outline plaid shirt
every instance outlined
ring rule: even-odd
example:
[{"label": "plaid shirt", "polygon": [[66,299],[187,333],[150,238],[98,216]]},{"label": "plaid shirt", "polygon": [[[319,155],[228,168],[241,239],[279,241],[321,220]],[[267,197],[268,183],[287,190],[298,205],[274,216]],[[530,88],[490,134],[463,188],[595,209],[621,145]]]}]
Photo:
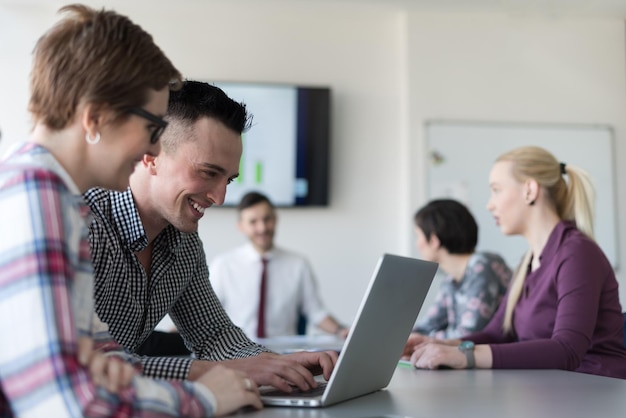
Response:
[{"label": "plaid shirt", "polygon": [[[113,339],[131,353],[135,352],[150,334],[161,319],[169,313],[186,343],[198,359],[216,361],[253,356],[268,350],[252,342],[228,317],[210,285],[207,263],[201,240],[197,233],[182,233],[170,225],[155,238],[152,251],[152,264],[149,278],[135,255],[147,247],[148,241],[130,190],[123,192],[115,192],[102,189],[91,189],[84,195],[95,217],[90,227],[90,240],[96,279],[95,290],[96,310],[103,323],[99,329],[99,338],[101,345]],[[143,357],[144,374],[155,377],[185,379],[193,360],[188,358],[158,357]]]},{"label": "plaid shirt", "polygon": [[93,274],[87,237],[88,208],[70,176],[47,150],[35,144],[20,145],[8,159],[0,163],[0,227],[3,237],[0,241],[0,388],[0,417],[19,416],[44,417],[127,416],[212,416],[215,399],[208,389],[196,383],[159,380],[136,376],[130,386],[115,396],[92,382],[87,369],[79,364],[77,358],[77,336],[91,336],[91,323],[93,319]]}]

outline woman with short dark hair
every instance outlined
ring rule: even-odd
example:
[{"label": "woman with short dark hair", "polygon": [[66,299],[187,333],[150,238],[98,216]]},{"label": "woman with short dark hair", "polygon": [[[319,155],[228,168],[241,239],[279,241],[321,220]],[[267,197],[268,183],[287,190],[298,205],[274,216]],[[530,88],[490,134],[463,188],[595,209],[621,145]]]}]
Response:
[{"label": "woman with short dark hair", "polygon": [[494,253],[474,251],[478,240],[478,226],[468,208],[459,202],[451,199],[438,199],[432,201],[417,211],[414,218],[417,241],[417,247],[421,257],[429,261],[437,262],[446,275],[437,294],[434,304],[428,309],[426,318],[417,322],[413,332],[437,338],[459,338],[485,327],[498,307],[505,293],[512,274],[502,257]]}]

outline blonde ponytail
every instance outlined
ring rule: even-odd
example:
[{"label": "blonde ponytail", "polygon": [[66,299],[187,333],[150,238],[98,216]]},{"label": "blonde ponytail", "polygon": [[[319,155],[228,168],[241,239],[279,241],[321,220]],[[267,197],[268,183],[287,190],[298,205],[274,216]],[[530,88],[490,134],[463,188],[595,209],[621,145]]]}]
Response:
[{"label": "blonde ponytail", "polygon": [[559,216],[563,219],[575,221],[577,228],[592,239],[594,239],[594,227],[593,222],[594,218],[595,198],[595,191],[588,173],[584,170],[576,166],[566,164],[565,168],[569,181],[567,185],[568,190],[564,207],[563,214],[559,213]]},{"label": "blonde ponytail", "polygon": [[512,330],[513,311],[521,295],[530,263],[532,258],[532,253],[529,249],[526,253],[515,271],[508,295],[503,326],[504,334],[509,334]]},{"label": "blonde ponytail", "polygon": [[[544,149],[536,146],[528,146],[515,149],[504,154],[497,158],[496,162],[509,161],[513,163],[513,175],[518,181],[523,182],[529,179],[533,179],[546,191],[545,195],[553,205],[560,219],[574,221],[578,229],[590,238],[594,240],[594,229],[593,225],[595,198],[595,192],[588,173],[579,167],[568,164],[559,163],[553,155]],[[528,267],[533,255],[529,249],[517,269],[508,295],[503,328],[505,334],[512,331],[513,312],[522,292],[528,271]],[[565,181],[565,175],[569,181]]]}]

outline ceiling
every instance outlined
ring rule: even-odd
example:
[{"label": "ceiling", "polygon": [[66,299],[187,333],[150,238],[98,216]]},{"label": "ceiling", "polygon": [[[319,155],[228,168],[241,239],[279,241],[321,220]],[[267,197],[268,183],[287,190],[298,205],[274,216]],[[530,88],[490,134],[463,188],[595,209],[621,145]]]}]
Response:
[{"label": "ceiling", "polygon": [[[373,5],[386,8],[419,11],[450,12],[487,12],[504,13],[516,15],[534,15],[548,17],[588,17],[618,19],[626,19],[626,0],[316,0],[316,2]],[[45,4],[49,7],[51,3],[57,5],[63,5],[73,2],[66,0],[0,0],[0,5],[15,6],[33,6]],[[113,5],[119,0],[86,0],[85,3],[90,4]],[[213,0],[178,0],[177,5],[200,3],[210,4]],[[252,4],[260,0],[229,0],[229,2],[238,2]],[[309,1],[312,0],[281,0],[285,3]],[[124,2],[138,1],[140,0],[124,0]],[[156,1],[172,1],[170,0],[152,0]]]},{"label": "ceiling", "polygon": [[626,19],[626,0],[324,0],[328,2],[334,1],[348,3],[376,4],[411,10],[460,12],[496,12],[514,14],[524,14],[541,15],[551,17],[592,17],[622,19]]}]

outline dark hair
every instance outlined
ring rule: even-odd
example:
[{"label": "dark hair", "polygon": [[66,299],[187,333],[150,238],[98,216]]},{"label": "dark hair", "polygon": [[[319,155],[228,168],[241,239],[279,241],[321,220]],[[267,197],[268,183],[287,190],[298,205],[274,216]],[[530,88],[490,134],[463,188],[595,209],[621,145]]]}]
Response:
[{"label": "dark hair", "polygon": [[211,117],[216,119],[223,123],[227,127],[240,134],[246,131],[250,128],[252,120],[252,116],[247,113],[246,105],[243,103],[239,103],[228,97],[224,91],[218,87],[204,82],[185,80],[181,89],[171,94],[169,99],[168,118],[185,121],[192,123],[203,117]]},{"label": "dark hair", "polygon": [[115,113],[113,122],[122,120],[129,115],[128,110],[133,107],[141,107],[147,103],[149,90],[160,90],[170,85],[171,89],[177,89],[182,81],[180,73],[154,42],[152,36],[125,16],[106,10],[96,10],[83,5],[76,4],[63,7],[60,12],[68,14],[43,35],[35,46],[30,81],[31,94],[28,108],[35,121],[43,123],[52,130],[62,130],[74,118],[76,110],[81,101],[107,107]]},{"label": "dark hair", "polygon": [[[188,128],[202,117],[209,117],[217,120],[236,133],[240,134],[250,129],[252,121],[252,115],[247,113],[246,105],[235,101],[227,96],[225,92],[220,88],[205,82],[185,80],[180,90],[170,93],[167,115],[168,120],[181,125],[183,129]],[[173,150],[179,142],[186,140],[194,140],[193,136],[178,131],[174,128],[165,134],[161,142],[163,147],[167,151]]]},{"label": "dark hair", "polygon": [[271,208],[275,208],[273,204],[267,196],[261,193],[254,191],[245,194],[241,199],[237,207],[238,211],[240,212],[248,208],[256,205],[260,203],[267,203]]},{"label": "dark hair", "polygon": [[457,201],[450,199],[438,199],[432,201],[417,211],[414,217],[415,225],[420,228],[429,241],[433,234],[438,238],[442,246],[451,254],[468,254],[473,253],[477,244],[478,236],[478,227],[474,218],[467,207]]}]

